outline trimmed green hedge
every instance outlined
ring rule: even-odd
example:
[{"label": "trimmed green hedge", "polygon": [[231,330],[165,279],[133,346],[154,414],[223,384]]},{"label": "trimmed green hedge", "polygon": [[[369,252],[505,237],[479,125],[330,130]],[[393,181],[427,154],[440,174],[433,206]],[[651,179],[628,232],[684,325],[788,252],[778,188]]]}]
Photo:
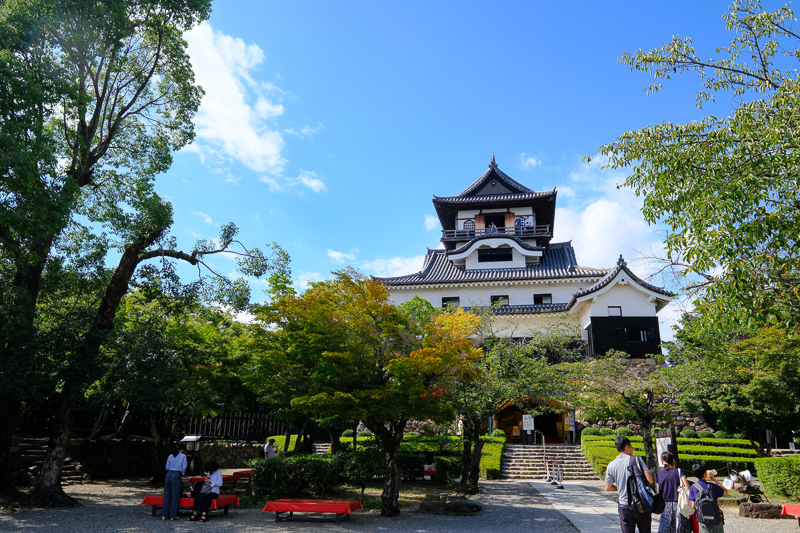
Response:
[{"label": "trimmed green hedge", "polygon": [[[730,439],[714,438],[710,439],[690,438],[686,438],[678,437],[677,441],[679,445],[692,445],[717,447],[722,446],[727,447],[752,449],[750,441],[745,439]],[[607,441],[613,446],[615,437],[603,436],[585,436],[581,435],[581,440],[595,441],[599,440],[603,441]],[[632,436],[628,437],[632,443],[639,443],[643,442],[642,436]]]},{"label": "trimmed green hedge", "polygon": [[330,493],[338,485],[340,468],[331,455],[308,455],[304,454],[287,457],[278,457],[270,460],[256,459],[250,461],[250,466],[253,470],[252,487],[255,496],[265,496],[271,500],[283,498],[312,497],[322,496]]},{"label": "trimmed green hedge", "polygon": [[481,437],[484,443],[480,463],[480,477],[487,480],[500,479],[500,468],[502,456],[505,447],[506,439],[505,435],[502,437]]},{"label": "trimmed green hedge", "polygon": [[783,497],[793,501],[800,501],[800,456],[789,456],[787,457],[776,457],[755,459],[755,462],[761,484],[761,488],[771,496]]},{"label": "trimmed green hedge", "polygon": [[[680,458],[681,463],[685,469],[698,462],[705,462],[709,468],[721,471],[727,468],[728,463],[737,470],[749,469],[755,473],[757,469],[754,462],[755,452],[737,447],[691,446],[681,445],[683,441],[695,441],[699,439],[678,439]],[[603,478],[608,463],[617,457],[618,453],[614,447],[613,439],[606,437],[591,437],[582,439],[581,449],[597,475]],[[644,452],[641,437],[630,439],[632,443],[634,454],[638,456],[644,456]],[[714,444],[727,443],[727,441],[720,439],[713,439]]]}]

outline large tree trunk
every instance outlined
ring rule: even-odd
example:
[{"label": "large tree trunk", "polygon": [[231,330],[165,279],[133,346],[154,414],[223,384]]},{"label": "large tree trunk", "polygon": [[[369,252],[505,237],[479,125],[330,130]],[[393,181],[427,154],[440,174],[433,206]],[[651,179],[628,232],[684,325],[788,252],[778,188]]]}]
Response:
[{"label": "large tree trunk", "polygon": [[398,466],[397,455],[402,441],[407,420],[403,419],[387,425],[375,419],[367,418],[364,423],[378,438],[381,442],[384,459],[384,487],[381,497],[382,503],[381,516],[390,517],[400,515],[399,498],[400,473]]},{"label": "large tree trunk", "polygon": [[63,464],[67,451],[74,414],[71,395],[73,386],[72,381],[68,380],[64,383],[60,396],[53,431],[40,473],[30,499],[31,507],[72,507],[80,505],[77,501],[64,493],[61,483],[61,476]]},{"label": "large tree trunk", "polygon": [[290,444],[292,432],[291,429],[293,424],[288,420],[285,425],[285,437],[284,446],[283,450],[284,454],[288,451]]},{"label": "large tree trunk", "polygon": [[652,427],[652,419],[648,417],[642,418],[642,432],[645,455],[645,460],[648,467],[652,472],[656,472],[656,456],[653,444]]},{"label": "large tree trunk", "polygon": [[468,475],[468,487],[470,491],[469,493],[477,493],[478,489],[478,484],[480,477],[480,463],[484,442],[479,435],[473,446],[472,458],[470,468]]},{"label": "large tree trunk", "polygon": [[338,427],[334,428],[327,428],[331,441],[331,453],[335,453],[339,451],[341,447],[340,436],[340,432]]},{"label": "large tree trunk", "polygon": [[472,494],[476,493],[478,488],[478,481],[480,474],[480,461],[482,448],[484,444],[480,437],[479,420],[469,424],[464,420],[463,444],[462,457],[461,480],[460,484],[461,488],[465,493]]}]

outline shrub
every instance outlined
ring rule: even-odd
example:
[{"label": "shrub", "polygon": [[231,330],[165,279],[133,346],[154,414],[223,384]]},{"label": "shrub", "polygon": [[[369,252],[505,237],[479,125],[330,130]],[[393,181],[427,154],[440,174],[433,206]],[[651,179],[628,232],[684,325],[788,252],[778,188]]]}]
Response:
[{"label": "shrub", "polygon": [[680,432],[681,437],[688,438],[693,438],[697,437],[697,433],[695,430],[689,429],[685,429]]},{"label": "shrub", "polygon": [[582,437],[587,436],[599,436],[601,431],[597,428],[591,427],[587,427],[582,430],[581,435]]},{"label": "shrub", "polygon": [[503,430],[499,429],[496,429],[492,432],[491,437],[495,438],[499,437],[506,438],[506,434]]},{"label": "shrub", "polygon": [[402,480],[409,481],[421,476],[425,460],[424,454],[398,452],[397,459],[398,469]]},{"label": "shrub", "polygon": [[748,435],[746,433],[742,432],[738,433],[736,433],[732,436],[736,439],[746,440],[748,439]]},{"label": "shrub", "polygon": [[353,437],[355,433],[354,430],[350,429],[346,429],[348,430],[343,431],[341,435],[341,437],[346,438],[348,437],[351,438]]},{"label": "shrub", "polygon": [[361,499],[363,504],[364,492],[367,484],[376,476],[380,476],[383,471],[383,458],[380,448],[376,446],[363,446],[352,452],[341,452],[337,454],[336,463],[342,476],[351,484],[361,487]]},{"label": "shrub", "polygon": [[614,432],[612,429],[608,428],[601,428],[599,431],[600,435],[603,436],[609,436],[614,434]]},{"label": "shrub", "polygon": [[720,439],[729,439],[734,437],[731,433],[724,431],[717,431],[715,434],[715,438]]},{"label": "shrub", "polygon": [[436,468],[436,477],[441,481],[446,483],[449,487],[454,488],[458,485],[461,475],[461,461],[460,457],[444,456],[438,456],[435,458]]},{"label": "shrub", "polygon": [[489,480],[500,479],[500,467],[502,458],[502,454],[505,447],[506,437],[504,433],[502,437],[481,437],[484,443],[480,461],[480,477]]},{"label": "shrub", "polygon": [[624,436],[629,437],[634,435],[633,431],[626,427],[621,427],[616,430],[616,435],[619,436]]},{"label": "shrub", "polygon": [[701,431],[697,433],[697,437],[703,439],[714,438],[715,436],[716,435],[712,432],[708,431]]},{"label": "shrub", "polygon": [[297,455],[290,457],[280,457],[269,460],[257,459],[251,460],[250,465],[253,470],[252,489],[255,495],[264,496],[271,500],[283,498],[314,497],[330,493],[337,485],[339,468],[333,457],[329,455]]},{"label": "shrub", "polygon": [[791,456],[787,457],[777,457],[757,459],[755,461],[759,479],[762,489],[771,496],[775,496],[784,497],[792,501],[800,501],[800,456]]},{"label": "shrub", "polygon": [[374,433],[372,431],[368,430],[363,430],[359,432],[358,433],[358,437],[374,437]]},{"label": "shrub", "polygon": [[664,431],[663,429],[658,427],[653,427],[655,428],[651,428],[651,436],[653,436],[657,433],[661,433]]}]

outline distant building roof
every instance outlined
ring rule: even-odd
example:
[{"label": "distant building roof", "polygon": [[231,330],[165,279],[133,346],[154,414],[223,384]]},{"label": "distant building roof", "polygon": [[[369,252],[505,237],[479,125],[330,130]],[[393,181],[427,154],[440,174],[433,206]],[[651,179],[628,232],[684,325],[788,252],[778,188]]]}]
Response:
[{"label": "distant building roof", "polygon": [[597,278],[605,276],[609,269],[578,266],[571,242],[565,243],[551,243],[545,250],[538,264],[530,264],[523,268],[508,268],[474,269],[468,270],[464,267],[455,265],[447,258],[449,251],[438,249],[428,250],[423,268],[420,272],[404,276],[380,278],[373,278],[388,286],[401,286],[452,283],[461,283],[501,281],[514,281],[577,278]]},{"label": "distant building roof", "polygon": [[625,272],[632,281],[651,291],[671,299],[675,294],[663,288],[651,284],[644,281],[633,273],[628,267],[621,254],[614,269],[609,270],[603,278],[593,285],[587,288],[577,291],[573,296],[569,304],[570,308],[578,298],[585,296],[598,291],[610,284],[617,275],[621,272]]}]

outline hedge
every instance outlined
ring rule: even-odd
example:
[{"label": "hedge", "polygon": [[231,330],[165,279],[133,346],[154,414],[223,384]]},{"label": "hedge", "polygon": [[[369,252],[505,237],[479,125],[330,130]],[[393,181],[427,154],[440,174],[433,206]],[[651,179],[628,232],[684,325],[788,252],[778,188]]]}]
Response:
[{"label": "hedge", "polygon": [[271,500],[283,498],[314,497],[328,494],[338,485],[340,467],[331,455],[310,455],[304,454],[287,457],[278,457],[270,460],[256,459],[250,461],[250,466],[253,471],[252,488],[254,495],[265,496]]},{"label": "hedge", "polygon": [[[693,449],[694,453],[680,453],[680,461],[686,470],[695,463],[704,462],[709,468],[721,471],[727,468],[729,462],[732,468],[739,470],[749,469],[754,472],[757,470],[752,457],[747,457],[724,455],[712,455],[699,453],[695,451],[713,451],[714,447],[697,447]],[[582,439],[581,449],[597,475],[604,478],[607,464],[619,455],[610,439]],[[644,457],[643,447],[633,443],[631,438],[635,455]]]},{"label": "hedge", "polygon": [[[743,448],[752,449],[751,441],[744,439],[730,439],[714,438],[710,439],[690,438],[677,437],[678,445],[693,445],[717,447],[722,446],[736,448]],[[604,436],[585,436],[581,435],[581,441],[596,441],[600,440],[609,442],[613,447],[614,437]],[[642,442],[643,438],[640,436],[632,436],[628,439],[633,443]]]},{"label": "hedge", "polygon": [[755,462],[757,468],[762,489],[771,496],[783,497],[793,501],[800,501],[800,456],[789,456],[787,457],[776,457],[756,459]]},{"label": "hedge", "polygon": [[500,479],[500,469],[502,456],[505,446],[506,439],[505,435],[502,437],[481,437],[484,443],[480,463],[480,477],[489,480]]}]

